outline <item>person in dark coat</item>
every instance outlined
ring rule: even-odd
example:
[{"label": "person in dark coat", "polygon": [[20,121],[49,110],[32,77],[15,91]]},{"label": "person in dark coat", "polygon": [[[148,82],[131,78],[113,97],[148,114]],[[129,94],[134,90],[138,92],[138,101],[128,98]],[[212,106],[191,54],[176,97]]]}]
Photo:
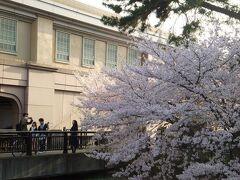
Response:
[{"label": "person in dark coat", "polygon": [[23,113],[23,116],[18,125],[19,126],[18,128],[20,129],[17,129],[17,126],[16,129],[18,131],[23,131],[25,132],[23,133],[18,134],[22,137],[23,141],[24,144],[22,149],[22,153],[25,153],[26,151],[27,150],[23,147],[26,147],[28,139],[27,137],[27,133],[24,133],[27,131],[28,131],[27,125],[31,124],[33,121],[32,117],[30,117],[29,118],[28,113]]},{"label": "person in dark coat", "polygon": [[78,146],[78,141],[77,134],[78,128],[78,124],[76,120],[73,120],[72,122],[72,126],[70,130],[71,131],[70,142],[71,147],[72,151],[72,153],[75,153]]},{"label": "person in dark coat", "polygon": [[[40,152],[43,152],[45,150],[46,138],[46,133],[40,132],[39,135],[39,140]],[[39,119],[40,124],[38,128],[38,131],[44,131],[48,130],[48,123],[46,124],[44,123],[44,119],[42,118]]]},{"label": "person in dark coat", "polygon": [[28,113],[23,113],[23,117],[20,121],[21,129],[21,131],[28,131],[27,125],[32,124],[33,120],[32,117],[28,117]]}]

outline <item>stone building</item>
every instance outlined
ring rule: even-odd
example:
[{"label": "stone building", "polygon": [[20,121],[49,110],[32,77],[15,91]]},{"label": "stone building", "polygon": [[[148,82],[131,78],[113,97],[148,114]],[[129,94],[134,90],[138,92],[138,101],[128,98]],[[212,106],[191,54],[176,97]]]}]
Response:
[{"label": "stone building", "polygon": [[138,55],[137,51],[128,47],[128,37],[113,28],[104,26],[100,21],[101,15],[110,13],[78,2],[73,0],[0,0],[0,129],[11,128],[15,128],[15,125],[21,117],[23,112],[28,112],[36,122],[41,117],[50,122],[50,129],[62,129],[63,126],[70,127],[72,119],[79,119],[79,114],[77,109],[71,105],[80,94],[79,86],[81,86],[74,76],[74,71],[79,71],[82,73],[89,73],[100,70],[104,67],[114,68],[118,68],[127,63],[139,63],[135,60]]}]

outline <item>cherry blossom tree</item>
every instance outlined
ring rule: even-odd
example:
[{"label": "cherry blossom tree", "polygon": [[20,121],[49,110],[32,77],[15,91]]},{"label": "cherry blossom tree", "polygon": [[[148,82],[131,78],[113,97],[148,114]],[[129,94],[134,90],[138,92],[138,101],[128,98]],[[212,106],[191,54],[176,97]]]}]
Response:
[{"label": "cherry blossom tree", "polygon": [[223,34],[215,34],[215,35],[197,42],[191,42],[188,47],[181,46],[177,47],[162,46],[146,38],[142,38],[135,44],[136,48],[152,57],[140,67],[127,66],[119,70],[106,70],[101,73],[78,77],[82,85],[83,96],[78,106],[88,112],[88,116],[83,122],[83,126],[96,128],[100,131],[96,137],[101,144],[91,153],[93,157],[107,161],[107,165],[116,167],[117,171],[114,175],[118,177],[122,176],[131,179],[228,179],[240,179],[240,165],[239,161],[240,151],[240,37],[234,34],[230,36]]},{"label": "cherry blossom tree", "polygon": [[[229,19],[234,19],[238,24],[240,19],[240,4],[239,0],[103,0],[103,5],[112,10],[117,14],[110,16],[103,16],[101,20],[106,25],[117,27],[120,31],[125,32],[131,33],[135,31],[139,31],[143,32],[146,31],[163,30],[164,25],[172,24],[171,28],[168,31],[167,29],[169,42],[177,44],[182,43],[187,40],[187,39],[191,41],[197,38],[194,34],[198,31],[206,19],[216,19],[221,20],[225,19],[224,22],[229,24]],[[176,29],[174,28],[175,24],[178,24]]]}]

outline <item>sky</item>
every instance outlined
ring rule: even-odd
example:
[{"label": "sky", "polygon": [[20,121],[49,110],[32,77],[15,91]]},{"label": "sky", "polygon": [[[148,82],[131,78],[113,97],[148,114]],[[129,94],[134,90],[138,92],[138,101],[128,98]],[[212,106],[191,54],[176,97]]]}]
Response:
[{"label": "sky", "polygon": [[[111,10],[102,5],[102,2],[104,1],[100,0],[75,0],[89,5],[96,7],[109,11],[111,11]],[[167,31],[170,26],[171,25],[165,25],[167,26],[162,28]],[[155,22],[156,21],[155,17],[156,16],[152,17],[150,21]]]},{"label": "sky", "polygon": [[[106,11],[107,7],[106,9],[102,4],[102,0],[75,0],[86,4],[87,4],[100,8],[105,9]],[[236,4],[236,5],[240,5],[240,0],[231,0],[229,1]]]},{"label": "sky", "polygon": [[[173,28],[174,28],[175,33],[179,34],[182,30],[182,28],[180,28],[184,25],[185,19],[186,18],[180,17],[176,17],[174,18],[169,20],[165,22],[163,26],[160,28],[165,32],[171,31],[169,30]],[[94,6],[108,11],[112,11],[111,10],[102,5],[103,0],[75,0],[92,6]],[[156,24],[157,20],[154,15],[150,19],[151,24]],[[228,0],[238,6],[240,6],[240,0]]]},{"label": "sky", "polygon": [[86,4],[90,4],[89,5],[97,7],[102,9],[109,10],[102,5],[102,0],[75,0]]}]

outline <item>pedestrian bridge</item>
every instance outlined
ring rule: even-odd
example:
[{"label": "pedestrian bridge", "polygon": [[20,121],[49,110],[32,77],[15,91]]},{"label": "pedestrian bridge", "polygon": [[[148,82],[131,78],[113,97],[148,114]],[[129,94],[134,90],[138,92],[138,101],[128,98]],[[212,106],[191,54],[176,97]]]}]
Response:
[{"label": "pedestrian bridge", "polygon": [[[91,150],[92,148],[97,146],[100,142],[93,141],[92,138],[95,132],[83,131],[79,131],[77,137],[79,143],[79,147],[76,153],[71,153],[69,141],[71,132],[67,131],[47,131],[43,132],[0,132],[0,180],[20,179],[24,179],[38,177],[44,177],[65,175],[72,174],[86,173],[100,171],[106,171],[105,162],[88,157],[85,154]],[[43,153],[39,154],[39,148],[38,141],[39,141],[37,133],[46,133],[46,145]]]},{"label": "pedestrian bridge", "polygon": [[35,156],[8,157],[0,157],[0,179],[3,180],[22,179],[42,177],[59,176],[64,175],[77,174],[81,174],[100,171],[106,171],[105,165],[103,161],[101,161],[91,158],[87,157],[84,153],[66,154],[50,154],[48,153]]}]

